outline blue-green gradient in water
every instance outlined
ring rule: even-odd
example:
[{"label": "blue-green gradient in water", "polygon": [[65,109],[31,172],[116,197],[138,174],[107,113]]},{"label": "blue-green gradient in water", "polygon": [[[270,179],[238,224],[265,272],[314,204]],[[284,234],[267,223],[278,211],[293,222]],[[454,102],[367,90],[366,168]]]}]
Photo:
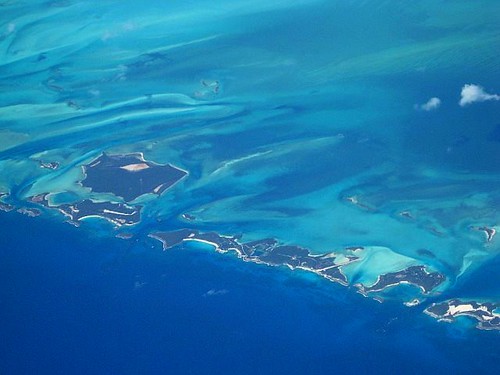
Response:
[{"label": "blue-green gradient in water", "polygon": [[[7,373],[345,373],[499,372],[499,331],[481,332],[466,318],[453,324],[441,323],[421,313],[429,303],[455,298],[500,302],[499,235],[488,242],[481,228],[500,230],[500,63],[500,7],[497,0],[363,1],[359,0],[231,1],[0,1],[0,201],[16,206],[42,209],[42,218],[27,219],[16,212],[1,214],[1,343],[0,364]],[[365,246],[367,257],[346,271],[350,282],[371,283],[382,272],[398,271],[405,264],[424,264],[446,276],[447,282],[422,305],[409,308],[401,304],[417,294],[416,288],[396,288],[383,296],[383,304],[306,273],[270,268],[214,253],[210,247],[182,248],[163,253],[146,236],[150,233],[187,227],[229,235],[242,234],[245,241],[270,237],[317,252],[341,251],[348,246]],[[130,241],[112,238],[121,231],[100,220],[89,220],[77,229],[64,224],[61,214],[28,201],[37,194],[50,193],[53,205],[86,198],[121,201],[114,196],[94,193],[81,186],[82,166],[103,153],[141,152],[155,163],[170,163],[188,171],[189,176],[159,197],[142,197],[142,222],[122,231],[134,236]],[[484,87],[483,96],[466,106],[458,105],[466,83]],[[439,98],[439,106],[425,107],[431,98]],[[48,163],[58,163],[58,169],[40,168]],[[196,220],[182,220],[184,213]]]},{"label": "blue-green gradient in water", "polygon": [[[391,303],[381,304],[326,281],[288,271],[248,264],[241,266],[237,259],[194,248],[173,250],[167,255],[156,249],[128,244],[121,240],[97,238],[85,231],[12,215],[0,215],[3,234],[0,243],[0,263],[2,339],[0,350],[2,373],[64,374],[115,373],[126,374],[149,373],[209,374],[213,373],[242,374],[269,373],[377,373],[384,374],[404,371],[408,373],[494,373],[498,362],[498,336],[438,322],[418,311]],[[30,237],[19,233],[19,227],[30,228],[28,233],[38,239],[35,245]]]}]

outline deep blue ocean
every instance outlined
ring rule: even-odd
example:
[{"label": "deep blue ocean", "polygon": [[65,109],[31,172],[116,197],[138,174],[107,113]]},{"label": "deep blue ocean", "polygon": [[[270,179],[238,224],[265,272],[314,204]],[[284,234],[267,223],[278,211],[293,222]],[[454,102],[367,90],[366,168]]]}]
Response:
[{"label": "deep blue ocean", "polygon": [[[500,374],[500,330],[477,330],[478,320],[461,316],[452,323],[439,321],[423,312],[429,305],[462,298],[466,307],[473,302],[500,305],[500,41],[499,0],[210,0],[167,1],[163,0],[0,0],[0,374],[472,374]],[[244,262],[233,254],[219,254],[211,246],[190,242],[165,251],[149,234],[185,229],[241,238],[242,243],[274,237],[280,244],[307,248],[311,254],[330,253],[348,281],[345,287],[305,271]],[[133,200],[85,183],[87,168],[104,153],[118,158],[130,154],[143,156],[146,167],[170,164],[187,175],[163,192],[161,185]],[[363,296],[356,291],[372,286],[386,274],[402,274],[416,265],[445,280],[426,294],[413,285],[399,285]],[[142,215],[132,226],[103,220],[94,212],[68,226],[68,204],[77,213],[82,201],[117,209],[126,203]],[[118,175],[136,186],[141,172],[122,165]],[[360,246],[355,263],[342,264]],[[498,306],[489,318],[500,319]]]},{"label": "deep blue ocean", "polygon": [[[494,373],[499,360],[498,336],[489,332],[471,330],[469,326],[442,324],[423,314],[395,303],[381,304],[326,281],[287,270],[242,263],[236,258],[193,247],[162,252],[159,246],[134,245],[122,240],[105,238],[84,230],[10,213],[0,215],[2,234],[0,241],[1,323],[0,372],[4,374],[89,374],[96,373],[119,374],[252,374],[285,373],[291,374],[390,373]],[[500,263],[496,261],[488,272],[494,273]],[[484,285],[482,274],[476,279]]]}]

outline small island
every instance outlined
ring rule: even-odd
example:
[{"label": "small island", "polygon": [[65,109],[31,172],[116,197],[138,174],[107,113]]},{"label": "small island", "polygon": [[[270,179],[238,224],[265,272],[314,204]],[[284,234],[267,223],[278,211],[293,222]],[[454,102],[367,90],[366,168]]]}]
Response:
[{"label": "small island", "polygon": [[377,280],[372,286],[366,287],[362,285],[359,285],[360,292],[364,293],[377,292],[382,291],[390,287],[402,284],[409,284],[414,285],[421,289],[423,294],[428,294],[439,285],[444,282],[445,278],[443,275],[437,272],[428,272],[425,267],[420,265],[418,266],[411,266],[401,271],[384,274],[379,276]]},{"label": "small island", "polygon": [[17,208],[17,212],[30,217],[36,217],[41,215],[41,211],[39,209],[35,208],[32,208],[22,207],[18,209]]},{"label": "small island", "polygon": [[55,170],[59,168],[60,166],[61,165],[57,162],[49,162],[39,161],[40,168],[52,170]]},{"label": "small island", "polygon": [[14,206],[4,202],[3,199],[4,197],[8,197],[9,194],[7,193],[0,192],[0,210],[5,212],[9,212],[15,209],[15,207]]},{"label": "small island", "polygon": [[142,153],[135,153],[119,155],[110,155],[103,153],[98,158],[83,166],[84,178],[81,182],[84,187],[90,188],[92,192],[101,193],[111,193],[129,202],[144,194],[153,194],[160,195],[166,190],[187,176],[188,172],[169,164],[163,165],[145,160]]},{"label": "small island", "polygon": [[492,241],[496,233],[496,229],[494,227],[480,226],[471,226],[470,228],[471,230],[480,231],[484,232],[484,233],[486,237],[486,242],[488,242],[488,243]]},{"label": "small island", "polygon": [[452,322],[456,320],[459,317],[465,316],[474,319],[478,321],[476,327],[483,330],[500,330],[500,304],[491,302],[463,301],[459,299],[453,299],[444,302],[431,304],[431,306],[424,310],[425,313],[441,321]]},{"label": "small island", "polygon": [[75,224],[76,223],[87,218],[94,217],[102,218],[112,223],[117,227],[134,225],[140,221],[140,210],[141,206],[130,206],[122,203],[102,202],[97,202],[90,200],[85,200],[80,202],[72,204],[63,204],[57,207],[61,213],[69,217],[71,222]]},{"label": "small island", "polygon": [[[109,155],[104,153],[88,164],[83,166],[84,177],[79,183],[83,186],[91,189],[91,193],[74,202],[56,205],[49,204],[48,197],[51,193],[44,193],[33,196],[28,199],[31,203],[37,204],[49,209],[56,209],[68,217],[71,224],[78,225],[80,221],[93,217],[100,218],[112,223],[116,228],[123,226],[131,226],[140,222],[142,205],[129,203],[146,193],[159,195],[189,174],[183,170],[169,164],[163,165],[145,160],[142,153],[136,153],[117,155]],[[110,193],[116,196],[116,199],[101,198],[98,193]],[[40,213],[31,209],[20,212],[25,214]],[[7,210],[11,208],[7,205],[0,203],[0,209]]]},{"label": "small island", "polygon": [[48,194],[39,194],[29,198],[30,202],[38,204],[49,209],[56,209],[64,215],[69,218],[68,222],[78,226],[80,221],[93,217],[103,219],[111,223],[117,228],[124,225],[129,226],[137,224],[140,220],[140,213],[142,206],[133,206],[122,203],[118,203],[106,201],[100,201],[89,199],[72,203],[67,203],[54,206],[50,205],[48,198]]}]

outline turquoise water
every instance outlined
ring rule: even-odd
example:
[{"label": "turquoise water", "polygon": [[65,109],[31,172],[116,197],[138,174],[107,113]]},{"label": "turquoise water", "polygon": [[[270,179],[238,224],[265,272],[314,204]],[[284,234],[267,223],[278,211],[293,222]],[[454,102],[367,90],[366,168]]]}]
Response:
[{"label": "turquoise water", "polygon": [[[500,93],[499,34],[500,7],[497,1],[310,1],[145,1],[66,1],[0,1],[0,191],[4,204],[42,209],[42,218],[27,219],[14,212],[2,215],[2,254],[4,294],[2,327],[13,341],[19,328],[26,331],[1,352],[10,373],[29,349],[34,354],[24,370],[32,373],[40,362],[49,371],[72,371],[89,358],[98,358],[91,371],[108,373],[110,366],[120,371],[121,352],[130,353],[130,373],[144,365],[147,372],[197,372],[210,362],[214,371],[239,365],[242,373],[259,363],[263,373],[277,370],[302,372],[314,363],[311,372],[328,373],[332,362],[340,361],[343,370],[361,371],[379,366],[382,373],[412,365],[416,373],[438,366],[441,372],[496,369],[498,332],[476,332],[468,319],[452,324],[439,323],[421,313],[427,303],[459,297],[499,302],[497,267],[500,248],[498,233],[489,243],[480,227],[500,229],[500,147],[499,100],[492,99],[460,107],[461,88],[466,84],[480,85],[491,95]],[[146,234],[188,227],[228,235],[242,234],[245,241],[274,237],[284,243],[307,247],[313,252],[344,252],[346,246],[365,246],[364,260],[345,270],[351,282],[373,283],[379,275],[421,263],[447,276],[447,282],[422,305],[407,309],[402,303],[418,295],[417,289],[402,287],[381,295],[384,305],[359,296],[353,288],[343,288],[313,276],[244,263],[206,248],[162,253]],[[119,230],[100,220],[88,220],[78,229],[65,224],[59,212],[28,202],[33,195],[47,193],[53,206],[90,198],[119,202],[114,195],[94,193],[80,184],[83,166],[103,153],[143,152],[147,160],[174,165],[189,172],[189,176],[159,197],[143,196],[142,221],[136,226]],[[88,352],[74,350],[60,366],[48,360],[70,343],[76,348],[80,343]],[[440,98],[440,107],[427,111],[422,106],[432,97]],[[112,336],[101,333],[118,310]],[[253,315],[244,316],[242,300],[256,306]],[[84,284],[86,302],[70,297]],[[127,241],[112,238],[122,231],[135,236]],[[180,351],[151,366],[176,346]],[[286,364],[304,351],[301,364]],[[41,163],[59,163],[58,169],[41,168]],[[284,314],[278,326],[270,310]],[[179,307],[167,296],[174,287]],[[49,310],[54,318],[33,318]],[[50,227],[53,234],[43,235],[40,225]],[[211,349],[221,361],[209,362]],[[185,221],[181,214],[191,214],[196,220]],[[252,333],[256,325],[264,327],[261,334]],[[30,270],[32,277],[24,279],[22,270]],[[212,298],[199,297],[214,289]],[[69,298],[71,310],[61,309]],[[23,321],[27,309],[34,315]],[[147,314],[139,308],[147,301]],[[236,350],[247,342],[247,351]],[[137,347],[151,338],[151,345]],[[102,304],[109,310],[99,315]],[[102,347],[90,343],[102,340]]]}]

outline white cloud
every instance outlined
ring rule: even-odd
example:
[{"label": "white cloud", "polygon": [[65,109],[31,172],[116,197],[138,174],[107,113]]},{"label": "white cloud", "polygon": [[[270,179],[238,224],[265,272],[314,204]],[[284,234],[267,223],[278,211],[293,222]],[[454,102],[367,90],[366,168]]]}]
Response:
[{"label": "white cloud", "polygon": [[430,111],[435,110],[440,107],[441,103],[441,101],[440,99],[436,97],[431,97],[426,103],[419,105],[415,105],[415,109],[420,110],[426,111]]},{"label": "white cloud", "polygon": [[490,94],[485,92],[484,88],[478,85],[472,84],[465,84],[462,88],[461,93],[460,106],[465,106],[475,102],[480,102],[494,100],[500,100],[500,95],[494,94]]}]

